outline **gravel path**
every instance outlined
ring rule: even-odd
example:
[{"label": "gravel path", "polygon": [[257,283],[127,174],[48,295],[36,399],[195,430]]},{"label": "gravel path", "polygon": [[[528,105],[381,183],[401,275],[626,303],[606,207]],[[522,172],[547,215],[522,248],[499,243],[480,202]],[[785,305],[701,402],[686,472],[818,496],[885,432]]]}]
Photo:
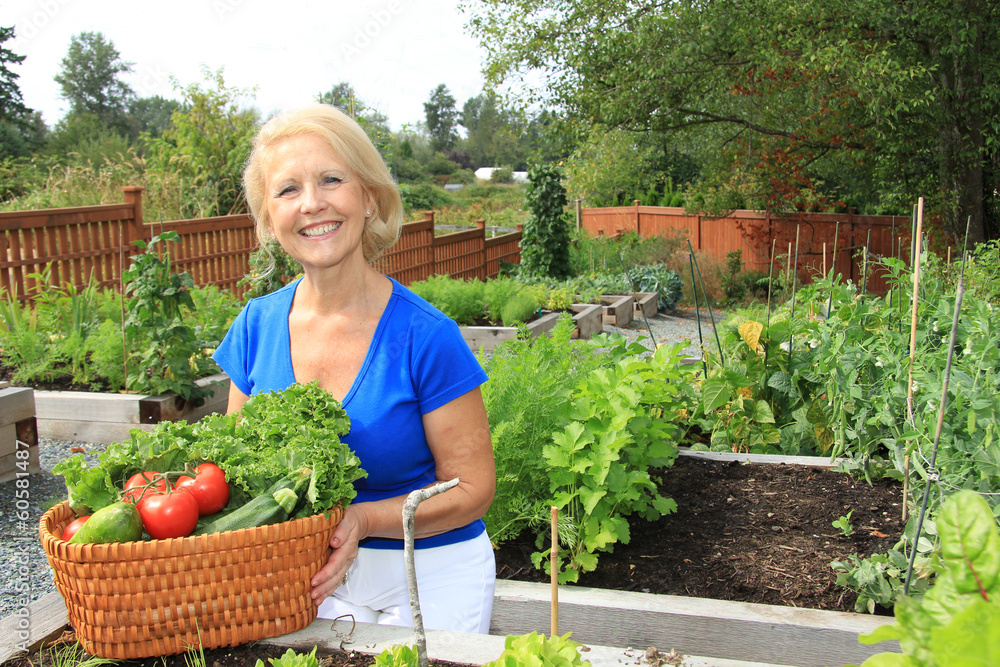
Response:
[{"label": "gravel path", "polygon": [[[0,599],[0,618],[4,618],[55,589],[52,574],[38,538],[38,520],[47,509],[65,499],[66,493],[62,478],[51,473],[52,467],[61,460],[77,453],[84,453],[91,465],[95,464],[97,455],[104,449],[104,445],[82,442],[58,441],[40,437],[39,450],[41,472],[28,478],[28,521],[18,519],[16,480],[0,484],[0,522],[2,529],[0,536],[0,563],[10,563],[8,567],[0,568],[3,595]],[[604,326],[605,333],[619,332],[632,341],[643,339],[643,344],[653,350],[649,337],[651,329],[656,343],[671,344],[688,340],[691,344],[686,350],[692,357],[700,358],[698,343],[699,335],[697,320],[693,310],[669,314],[659,313],[646,321],[641,317],[624,327]],[[710,321],[706,313],[702,313],[702,337],[706,346],[714,345]],[[720,315],[715,313],[716,322],[720,320]]]}]

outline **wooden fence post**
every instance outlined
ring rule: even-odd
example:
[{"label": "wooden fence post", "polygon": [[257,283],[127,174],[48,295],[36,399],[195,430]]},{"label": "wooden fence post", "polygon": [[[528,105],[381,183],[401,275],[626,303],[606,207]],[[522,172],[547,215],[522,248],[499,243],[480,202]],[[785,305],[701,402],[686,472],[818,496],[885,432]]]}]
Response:
[{"label": "wooden fence post", "polygon": [[144,188],[140,186],[124,186],[121,188],[124,195],[125,203],[132,206],[133,212],[132,219],[124,226],[123,243],[123,248],[127,248],[133,241],[141,239],[145,240],[145,234],[143,224],[142,193]]},{"label": "wooden fence post", "polygon": [[578,233],[582,228],[582,199],[577,198],[575,202],[576,222],[576,226]]},{"label": "wooden fence post", "polygon": [[487,237],[486,230],[486,220],[481,218],[475,221],[476,226],[482,233],[482,245],[481,256],[482,254],[481,265],[482,271],[480,275],[480,279],[486,281],[489,277],[488,260],[486,248],[486,241]]},{"label": "wooden fence post", "polygon": [[637,198],[634,202],[634,208],[635,230],[637,235],[642,238],[640,226],[639,209],[640,202]]},{"label": "wooden fence post", "polygon": [[435,235],[434,226],[434,211],[432,210],[424,211],[425,219],[431,222],[430,264],[430,275],[437,275],[437,254],[434,242]]}]

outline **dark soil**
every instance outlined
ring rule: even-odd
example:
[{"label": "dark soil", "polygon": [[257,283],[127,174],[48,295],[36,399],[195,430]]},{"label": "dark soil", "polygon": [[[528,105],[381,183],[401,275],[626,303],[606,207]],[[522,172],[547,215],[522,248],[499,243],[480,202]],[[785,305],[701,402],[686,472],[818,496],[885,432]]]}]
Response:
[{"label": "dark soil", "polygon": [[[641,519],[630,522],[631,542],[615,546],[613,553],[600,553],[597,571],[580,575],[579,586],[853,612],[856,594],[838,585],[830,561],[846,559],[851,553],[865,556],[888,550],[898,541],[901,531],[900,484],[887,480],[870,486],[867,482],[819,467],[777,464],[748,464],[717,462],[682,456],[659,479],[660,493],[677,501],[678,511],[652,523]],[[497,552],[498,578],[548,583],[549,573],[532,568],[529,555],[536,550],[533,538],[526,537],[502,546]],[[853,534],[846,538],[832,523],[852,510]]]}]

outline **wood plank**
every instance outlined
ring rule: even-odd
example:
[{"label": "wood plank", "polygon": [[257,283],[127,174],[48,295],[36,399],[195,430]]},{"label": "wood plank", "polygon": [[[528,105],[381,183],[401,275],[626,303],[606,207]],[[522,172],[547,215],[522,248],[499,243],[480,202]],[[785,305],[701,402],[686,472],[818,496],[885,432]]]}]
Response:
[{"label": "wood plank", "polygon": [[73,420],[93,422],[106,422],[140,424],[139,411],[139,402],[149,396],[144,394],[116,394],[64,391],[35,391],[36,416],[41,420]]},{"label": "wood plank", "polygon": [[[744,660],[802,667],[826,667],[830,665],[859,664],[875,653],[900,649],[895,641],[868,647],[858,644],[857,636],[893,621],[893,618],[696,598],[603,590],[565,585],[559,589],[560,631],[572,630],[575,641],[615,646],[656,647],[688,654],[734,660]],[[521,634],[533,631],[546,633],[550,625],[551,595],[550,585],[498,580],[491,631],[500,634]]]},{"label": "wood plank", "polygon": [[102,444],[107,444],[126,441],[130,439],[130,432],[134,429],[151,430],[153,425],[115,422],[90,422],[75,420],[38,419],[38,432],[40,436],[56,440],[79,441]]},{"label": "wood plank", "polygon": [[[291,648],[300,652],[309,652],[316,646],[331,650],[344,649],[368,655],[377,655],[387,648],[401,644],[412,645],[415,641],[412,628],[364,623],[353,623],[349,620],[318,619],[302,630],[278,637],[262,640],[265,644]],[[506,637],[494,634],[484,635],[434,630],[426,630],[426,642],[429,659],[461,665],[481,665],[496,660],[503,650]],[[588,643],[582,650],[582,657],[594,667],[620,667],[624,665],[641,664],[645,647],[638,649],[618,648]],[[712,659],[695,656],[685,656],[684,667],[772,667],[761,663]],[[578,641],[575,634],[571,639]]]},{"label": "wood plank", "polygon": [[847,459],[842,458],[832,459],[828,457],[804,456],[792,456],[772,454],[759,454],[724,452],[711,452],[692,450],[688,448],[679,448],[679,453],[686,456],[708,460],[747,463],[762,463],[815,466],[825,468],[834,468]]},{"label": "wood plank", "polygon": [[34,392],[31,388],[15,387],[0,388],[0,427],[6,426],[37,415]]},{"label": "wood plank", "polygon": [[[60,636],[68,624],[68,617],[64,600],[58,592],[50,592],[31,604],[18,605],[14,612],[0,621],[0,664],[19,654],[23,650],[30,652],[37,650],[45,642],[52,641]],[[37,575],[33,571],[30,576]]]},{"label": "wood plank", "polygon": [[622,327],[628,324],[633,319],[633,305],[636,299],[631,295],[602,295],[601,298],[604,309],[604,323],[618,327]]}]

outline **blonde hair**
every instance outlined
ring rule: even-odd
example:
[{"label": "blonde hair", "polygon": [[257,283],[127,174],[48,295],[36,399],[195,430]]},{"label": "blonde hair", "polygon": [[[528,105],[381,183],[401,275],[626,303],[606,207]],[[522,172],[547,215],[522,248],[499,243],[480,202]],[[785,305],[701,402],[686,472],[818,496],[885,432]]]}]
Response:
[{"label": "blonde hair", "polygon": [[363,191],[374,201],[374,212],[367,220],[362,238],[362,248],[365,259],[371,263],[398,240],[403,222],[403,206],[397,186],[383,160],[363,129],[349,116],[335,107],[324,104],[314,104],[274,116],[261,127],[256,136],[243,175],[245,194],[254,221],[257,238],[261,248],[268,248],[272,240],[266,204],[266,167],[269,149],[275,144],[292,136],[311,135],[324,139],[360,181]]}]

